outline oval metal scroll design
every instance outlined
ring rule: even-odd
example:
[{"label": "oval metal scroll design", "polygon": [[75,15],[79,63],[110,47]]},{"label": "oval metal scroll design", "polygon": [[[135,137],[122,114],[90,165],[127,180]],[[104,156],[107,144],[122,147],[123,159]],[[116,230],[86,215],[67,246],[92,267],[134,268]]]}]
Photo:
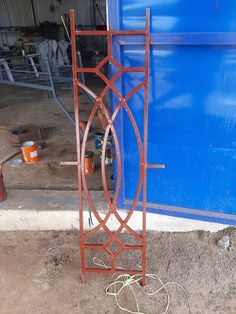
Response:
[{"label": "oval metal scroll design", "polygon": [[[94,234],[100,229],[103,228],[110,238],[109,240],[102,245],[107,254],[116,257],[124,251],[124,245],[118,238],[123,229],[133,235],[136,240],[142,242],[142,237],[127,225],[138,202],[143,180],[143,150],[142,143],[139,131],[133,115],[127,103],[130,98],[142,88],[144,87],[144,81],[138,85],[124,97],[119,92],[114,85],[115,81],[124,73],[122,66],[117,61],[112,58],[106,57],[99,63],[94,72],[105,82],[106,86],[98,96],[90,89],[79,81],[78,86],[83,89],[93,97],[95,101],[95,104],[90,114],[83,138],[81,152],[81,166],[83,187],[88,204],[99,224],[94,228],[84,234],[84,239]],[[125,219],[121,218],[116,209],[116,205],[120,190],[122,169],[120,149],[118,138],[114,125],[115,120],[119,112],[122,108],[126,111],[134,131],[136,137],[139,155],[139,178],[136,191],[135,196],[127,215]],[[87,185],[85,173],[84,160],[89,131],[99,108],[104,112],[108,124],[105,133],[102,149],[101,166],[102,180],[105,197],[109,207],[104,219],[102,219],[97,211],[92,199]],[[114,198],[111,202],[106,179],[105,166],[105,153],[108,137],[110,131],[111,131],[114,141],[116,151],[118,172]],[[103,102],[105,96],[110,89],[118,99],[119,101],[111,117]],[[119,70],[110,80],[98,70],[108,61],[116,65]],[[116,217],[120,224],[120,226],[113,235],[111,231],[106,225],[107,222],[112,214]],[[109,245],[114,241],[120,248],[117,252],[113,253],[108,249]]]},{"label": "oval metal scroll design", "polygon": [[[150,9],[146,9],[146,25],[144,30],[112,30],[110,26],[108,30],[75,30],[75,15],[74,10],[70,10],[71,45],[72,51],[72,60],[74,91],[74,101],[76,128],[77,160],[79,204],[80,226],[80,238],[82,279],[82,283],[85,283],[85,277],[86,273],[117,273],[138,274],[142,275],[142,284],[145,285],[146,277],[146,218],[147,184],[147,148],[148,126],[148,100],[149,72],[150,38]],[[119,142],[114,123],[121,109],[127,114],[133,129],[137,142],[139,157],[139,177],[136,192],[127,215],[123,220],[118,213],[116,208],[121,186],[122,163]],[[103,219],[100,215],[97,210],[89,192],[86,180],[84,166],[84,160],[86,145],[90,128],[95,117],[96,113],[99,108],[103,111],[108,124],[105,132],[101,160],[101,169],[103,189],[108,206],[108,210]],[[113,58],[113,53],[114,43],[119,44],[119,40],[116,41],[117,36],[129,36],[132,35],[144,37],[145,50],[144,67],[123,67],[118,61]],[[92,36],[105,36],[107,39],[107,56],[94,68],[77,67],[76,36]],[[109,132],[112,133],[116,151],[118,173],[115,190],[115,195],[111,200],[106,179],[105,158],[105,153]],[[79,87],[94,98],[95,104],[91,112],[88,123],[85,130],[83,140],[81,146],[79,124],[80,118],[78,92]],[[128,72],[142,72],[144,76],[143,82],[138,85],[123,98],[120,93],[115,87],[114,83],[122,74]],[[143,118],[143,141],[142,141],[133,115],[127,103],[132,96],[143,88],[143,107],[144,111]],[[142,269],[121,269],[116,266],[116,257],[127,250],[139,250],[141,254]],[[110,256],[111,266],[107,268],[90,267],[85,265],[85,250],[92,249],[102,250]],[[104,81],[106,86],[98,96],[86,86],[82,82],[78,81],[78,73],[94,73]],[[83,197],[82,192],[83,188],[90,208],[98,222],[98,226],[89,231],[85,232],[83,220]],[[142,232],[141,236],[128,226],[131,217],[137,204],[142,192]],[[118,103],[111,116],[104,105],[104,98],[110,89],[118,99]],[[108,236],[108,240],[104,243],[86,243],[84,241],[101,229],[103,229]],[[101,73],[101,69],[107,62],[116,67],[118,72],[109,80],[105,75]],[[137,245],[130,245],[123,243],[118,238],[124,229],[138,241]],[[120,225],[114,233],[108,228],[107,223],[111,215],[115,216]],[[113,253],[109,247],[112,242],[118,245],[118,251]]]}]

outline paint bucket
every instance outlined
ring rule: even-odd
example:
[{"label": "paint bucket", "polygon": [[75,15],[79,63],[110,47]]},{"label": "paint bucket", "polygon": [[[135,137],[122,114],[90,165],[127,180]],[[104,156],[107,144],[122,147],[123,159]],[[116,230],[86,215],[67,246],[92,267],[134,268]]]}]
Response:
[{"label": "paint bucket", "polygon": [[7,199],[7,195],[3,179],[3,176],[1,172],[0,173],[0,202],[2,202]]},{"label": "paint bucket", "polygon": [[38,152],[37,150],[37,146],[35,142],[33,141],[27,141],[23,143],[21,148],[22,150],[23,155],[25,163],[30,164],[37,163],[39,160]]},{"label": "paint bucket", "polygon": [[84,163],[84,167],[85,175],[90,175],[94,173],[95,171],[94,163],[93,156],[94,158],[94,153],[91,151],[87,151],[85,152]]}]

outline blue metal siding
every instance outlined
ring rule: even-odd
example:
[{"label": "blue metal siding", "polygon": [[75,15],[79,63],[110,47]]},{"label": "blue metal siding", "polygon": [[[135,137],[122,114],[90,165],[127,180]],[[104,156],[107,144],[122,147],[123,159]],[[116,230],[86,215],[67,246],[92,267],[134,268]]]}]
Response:
[{"label": "blue metal siding", "polygon": [[[236,1],[205,0],[193,2],[188,0],[152,0],[146,1],[114,0],[109,2],[108,10],[110,23],[113,29],[145,29],[145,8],[151,8],[151,44],[148,156],[148,163],[164,163],[167,169],[148,169],[148,197],[149,211],[190,218],[236,224],[236,163]],[[136,191],[138,176],[138,154],[136,140],[127,115],[123,112],[118,118],[117,126],[124,162],[122,187],[118,205],[124,207],[126,203],[133,198]],[[114,43],[114,55],[124,66],[138,66],[143,64],[144,51],[142,38],[128,38],[120,37]],[[143,90],[128,103],[136,119],[141,135],[143,130]],[[118,84],[124,95],[140,81],[140,74],[130,74],[124,76]],[[113,96],[113,108],[117,104]]]}]

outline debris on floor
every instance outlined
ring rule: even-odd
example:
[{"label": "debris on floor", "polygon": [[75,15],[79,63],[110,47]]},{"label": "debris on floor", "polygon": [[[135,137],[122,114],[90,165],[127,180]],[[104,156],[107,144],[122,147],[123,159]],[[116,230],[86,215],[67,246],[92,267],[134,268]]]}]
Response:
[{"label": "debris on floor", "polygon": [[52,163],[51,162],[47,162],[46,165],[47,171],[50,176],[51,176],[55,174],[55,171],[53,167],[52,168]]},{"label": "debris on floor", "polygon": [[19,159],[10,159],[12,160],[8,161],[8,164],[12,166],[13,167],[19,166],[22,165],[23,162],[22,159],[18,158]]},{"label": "debris on floor", "polygon": [[8,139],[9,137],[9,142],[12,144],[22,144],[23,142],[30,141],[44,140],[45,138],[44,131],[43,127],[39,127],[34,125],[22,125],[9,130]]},{"label": "debris on floor", "polygon": [[229,248],[230,244],[229,236],[223,236],[217,243],[218,246],[223,249],[226,250]]}]

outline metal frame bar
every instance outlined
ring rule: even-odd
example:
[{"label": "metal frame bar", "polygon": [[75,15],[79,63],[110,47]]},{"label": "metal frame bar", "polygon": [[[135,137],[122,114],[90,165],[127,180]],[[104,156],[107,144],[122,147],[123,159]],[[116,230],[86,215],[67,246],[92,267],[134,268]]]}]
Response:
[{"label": "metal frame bar", "polygon": [[[52,72],[47,58],[45,58],[45,62],[47,70],[47,72],[38,71],[37,67],[41,64],[36,64],[32,57],[38,57],[38,54],[33,54],[25,56],[12,57],[5,59],[0,59],[0,84],[29,88],[47,91],[52,94],[54,102],[58,105],[70,122],[75,126],[75,119],[70,115],[62,101],[58,98],[56,90],[55,83],[71,83],[74,81],[70,78],[65,77],[54,80]],[[25,70],[25,65],[19,65],[24,67],[20,70],[15,68],[9,67],[8,60],[20,59],[23,58],[27,61],[25,63],[29,61],[32,68],[32,70]],[[85,95],[92,106],[94,105],[94,101],[92,97],[87,93],[84,90],[83,93]],[[78,54],[78,62],[82,67],[82,60],[80,54]],[[81,79],[85,85],[85,80],[83,72],[81,73]],[[6,73],[7,79],[5,79],[3,73]],[[73,67],[69,66],[67,67],[70,69]],[[30,78],[33,81],[29,82]],[[15,72],[18,76],[14,75]],[[28,77],[24,77],[25,74]]]},{"label": "metal frame bar", "polygon": [[[208,45],[219,46],[236,46],[236,33],[231,32],[227,33],[199,33],[194,33],[150,33],[150,45],[158,45],[162,46],[169,45],[185,45],[189,46],[193,45],[200,46]],[[145,44],[143,38],[132,37],[132,40],[122,37],[117,36],[116,40],[118,44],[123,45],[134,45]]]},{"label": "metal frame bar", "polygon": [[[196,209],[184,207],[180,207],[169,205],[158,204],[152,203],[147,202],[147,207],[149,210],[149,212],[170,216],[173,216],[183,218],[187,218],[197,220],[219,223],[219,222],[226,225],[236,225],[236,219],[235,215],[231,214],[227,214],[216,212],[207,212],[203,210]],[[124,206],[125,208],[129,208],[130,204],[132,204],[132,200],[126,199],[124,201]],[[137,207],[138,211],[142,209],[142,203],[138,202]]]},{"label": "metal frame bar", "polygon": [[[85,283],[85,277],[87,272],[107,273],[121,273],[140,274],[142,277],[142,283],[145,284],[146,268],[146,206],[147,170],[148,166],[147,161],[148,116],[149,59],[150,41],[150,9],[146,10],[146,26],[145,30],[133,31],[114,31],[110,29],[106,31],[79,31],[75,30],[75,23],[74,10],[70,11],[73,76],[74,86],[74,102],[76,129],[77,151],[77,162],[67,162],[66,165],[77,165],[78,175],[78,183],[80,226],[81,265],[82,273],[82,283]],[[140,159],[139,170],[140,174],[136,194],[125,219],[121,218],[117,211],[116,205],[120,189],[122,171],[121,162],[121,154],[117,135],[114,124],[117,115],[122,108],[126,111],[133,127],[137,140]],[[109,209],[104,219],[101,218],[91,198],[86,181],[84,160],[88,134],[98,108],[101,108],[105,115],[108,123],[105,133],[102,150],[101,165],[101,173],[104,192],[109,208]],[[145,37],[145,64],[143,68],[123,68],[120,63],[113,58],[112,47],[113,38],[120,35],[125,36],[139,35]],[[92,36],[106,36],[108,44],[108,55],[94,68],[85,68],[77,66],[76,49],[76,36]],[[116,150],[118,173],[114,198],[111,200],[107,186],[105,170],[105,153],[108,136],[110,131],[112,132]],[[84,134],[82,145],[80,143],[79,120],[80,122],[78,91],[79,87],[91,96],[95,100],[95,104],[91,112]],[[144,89],[144,139],[142,143],[140,134],[134,118],[126,102],[140,89]],[[115,266],[116,257],[127,250],[140,250],[142,254],[142,270],[121,270]],[[115,87],[114,83],[125,72],[144,72],[144,80],[124,97],[120,93]],[[86,267],[85,254],[85,250],[94,248],[103,251],[111,258],[111,267],[108,269]],[[93,93],[78,77],[78,73],[95,73],[107,84],[99,96]],[[135,209],[138,201],[142,189],[142,207],[143,211],[142,220],[142,233],[140,235],[129,227],[128,223]],[[87,202],[99,225],[89,231],[85,232],[83,222],[83,207],[82,190],[84,190]],[[103,102],[105,96],[110,89],[118,98],[119,101],[111,117]],[[86,244],[85,240],[92,235],[96,234],[102,228],[109,237],[109,240],[101,244],[94,243]],[[110,80],[100,72],[101,67],[108,62],[114,64],[119,70]],[[126,245],[117,238],[124,229],[133,236],[141,245]],[[112,214],[116,217],[120,224],[119,228],[114,233],[105,225]],[[119,246],[119,250],[113,253],[107,248],[114,242]]]},{"label": "metal frame bar", "polygon": [[[70,115],[62,101],[58,98],[55,87],[55,84],[50,66],[47,58],[45,58],[45,62],[47,70],[47,72],[39,72],[33,58],[38,55],[30,55],[23,57],[17,57],[19,58],[23,58],[28,61],[29,61],[31,66],[33,70],[32,71],[28,70],[15,70],[14,68],[10,68],[6,59],[0,59],[0,70],[1,74],[0,79],[0,84],[30,88],[47,91],[51,93],[55,102],[65,115],[72,124],[75,125],[75,122],[72,116]],[[17,73],[20,75],[15,79],[12,73]],[[3,78],[3,72],[7,73],[6,74],[8,79]],[[71,81],[67,79],[62,79],[62,83]],[[16,81],[22,77],[23,81]],[[25,74],[28,74],[27,78],[24,77]],[[32,82],[27,81],[31,78]],[[32,78],[30,76],[32,73]],[[13,58],[9,58],[12,60]]]}]

